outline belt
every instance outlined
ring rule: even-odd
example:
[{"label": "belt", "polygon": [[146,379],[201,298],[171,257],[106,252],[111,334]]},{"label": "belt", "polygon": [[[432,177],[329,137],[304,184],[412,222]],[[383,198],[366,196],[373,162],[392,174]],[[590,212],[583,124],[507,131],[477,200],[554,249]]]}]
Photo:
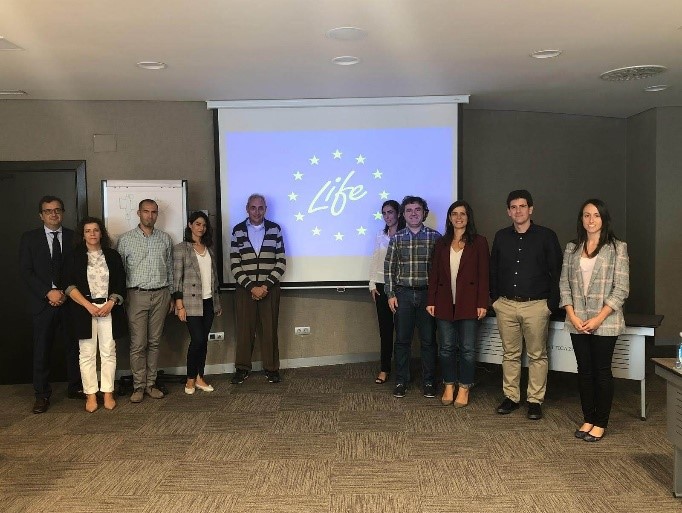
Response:
[{"label": "belt", "polygon": [[410,286],[398,285],[397,287],[406,289],[410,290],[419,291],[427,290],[428,288],[428,286]]},{"label": "belt", "polygon": [[540,300],[545,298],[532,298],[528,297],[512,296],[503,296],[505,299],[517,302],[527,302]]},{"label": "belt", "polygon": [[132,287],[128,287],[128,290],[140,291],[147,292],[152,292],[162,290],[167,288],[167,286],[163,286],[165,287],[152,288]]},{"label": "belt", "polygon": [[93,298],[88,300],[94,304],[103,304],[107,302],[108,300],[108,298]]}]

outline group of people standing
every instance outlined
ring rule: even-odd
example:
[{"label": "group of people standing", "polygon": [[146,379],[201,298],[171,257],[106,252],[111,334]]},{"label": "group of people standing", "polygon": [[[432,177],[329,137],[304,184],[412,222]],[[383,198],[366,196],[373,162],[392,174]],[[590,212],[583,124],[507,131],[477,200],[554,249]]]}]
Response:
[{"label": "group of people standing", "polygon": [[[466,201],[455,201],[447,210],[445,236],[423,224],[430,211],[424,198],[407,195],[400,204],[390,199],[381,206],[385,227],[377,236],[368,285],[376,306],[381,338],[381,365],[376,384],[387,382],[395,358],[395,398],[405,397],[410,383],[411,342],[416,327],[421,341],[422,392],[428,399],[437,395],[436,361],[439,356],[443,385],[441,403],[459,408],[468,406],[475,375],[475,349],[478,323],[493,307],[503,347],[503,400],[496,413],[509,414],[521,406],[521,357],[524,344],[528,357],[527,418],[541,419],[548,373],[547,344],[550,314],[560,307],[566,310],[565,328],[570,332],[578,367],[579,386],[584,422],[573,434],[589,443],[601,440],[607,427],[613,395],[611,363],[617,336],[625,330],[622,306],[630,291],[627,245],[615,237],[606,203],[598,199],[585,200],[578,213],[576,237],[562,254],[556,232],[532,222],[533,200],[528,190],[515,190],[508,195],[506,206],[512,225],[497,231],[490,253],[486,238],[477,233],[473,210]],[[68,395],[74,397],[84,396],[87,412],[98,410],[97,391],[102,392],[104,409],[115,408],[116,340],[130,334],[130,360],[134,389],[129,401],[139,404],[146,396],[161,400],[165,395],[156,385],[159,345],[167,314],[173,313],[187,325],[190,336],[185,394],[214,391],[204,377],[208,335],[215,316],[222,314],[212,228],[208,216],[200,211],[190,214],[182,242],[174,246],[169,235],[155,227],[160,212],[155,200],[143,199],[138,208],[139,225],[121,236],[115,250],[102,220],[86,216],[74,232],[62,226],[64,204],[60,198],[45,195],[38,204],[43,227],[24,233],[20,246],[20,265],[30,298],[34,330],[33,382],[36,400],[32,412],[43,413],[50,407],[49,352],[56,334],[61,331],[67,343]],[[253,193],[246,202],[247,219],[233,227],[229,263],[235,279],[236,345],[234,384],[242,384],[250,375],[255,336],[259,338],[267,382],[280,383],[278,334],[280,281],[287,267],[281,226],[265,218],[267,207],[265,197]],[[99,349],[101,365],[98,381],[96,358]]]},{"label": "group of people standing", "polygon": [[584,421],[573,435],[589,442],[601,441],[607,427],[613,396],[612,358],[617,337],[625,328],[622,306],[629,293],[629,268],[626,244],[614,236],[608,206],[598,198],[584,201],[578,213],[576,238],[567,245],[563,255],[555,231],[532,222],[533,200],[528,190],[515,190],[508,195],[506,207],[513,224],[496,232],[490,254],[487,239],[476,232],[473,209],[466,201],[455,201],[447,210],[445,236],[423,224],[429,212],[427,202],[419,196],[406,196],[400,205],[394,200],[386,201],[381,208],[386,227],[378,234],[371,266],[369,288],[376,305],[381,341],[381,367],[375,382],[381,385],[388,380],[394,352],[396,376],[393,395],[399,399],[406,395],[410,379],[411,343],[416,326],[421,344],[422,392],[427,399],[437,396],[436,361],[439,356],[443,387],[441,403],[459,408],[467,406],[475,372],[475,348],[478,324],[490,307],[494,310],[503,349],[503,400],[496,410],[498,414],[509,414],[521,406],[521,360],[524,343],[528,358],[527,417],[532,420],[541,420],[548,373],[547,346],[550,315],[562,307],[566,312],[565,328],[570,334],[578,365],[579,389]]},{"label": "group of people standing", "polygon": [[[33,382],[35,397],[33,413],[45,413],[50,406],[49,354],[56,335],[61,334],[67,346],[68,397],[85,398],[85,409],[92,413],[99,408],[97,392],[102,392],[104,409],[115,409],[116,339],[130,335],[130,364],[133,380],[132,403],[139,403],[147,396],[160,400],[165,395],[157,385],[159,345],[167,315],[173,313],[188,326],[190,341],[187,353],[187,379],[184,390],[190,396],[197,390],[210,393],[214,389],[204,378],[208,336],[215,316],[222,313],[212,229],[208,216],[202,211],[191,213],[181,242],[174,246],[169,235],[155,227],[159,214],[158,204],[152,199],[141,200],[137,212],[139,225],[121,236],[115,250],[103,221],[92,216],[81,220],[75,232],[62,226],[65,205],[59,197],[45,196],[39,200],[39,214],[43,227],[23,233],[20,245],[20,266],[30,299],[33,318]],[[237,325],[237,372],[231,382],[240,384],[248,376],[255,337],[258,332],[268,382],[280,382],[277,325],[280,292],[279,281],[287,266],[280,226],[265,219],[265,197],[255,194],[248,198],[246,209],[248,218],[234,228],[231,249],[231,268],[237,282],[236,306],[240,321]],[[100,377],[98,381],[96,360],[98,349],[100,357]]]}]

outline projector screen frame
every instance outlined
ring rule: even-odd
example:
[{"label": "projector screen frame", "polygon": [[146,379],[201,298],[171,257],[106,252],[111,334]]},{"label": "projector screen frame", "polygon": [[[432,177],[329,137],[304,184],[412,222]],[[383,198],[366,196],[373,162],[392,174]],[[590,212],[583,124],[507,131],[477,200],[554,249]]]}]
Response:
[{"label": "projector screen frame", "polygon": [[[469,95],[455,95],[451,96],[403,97],[328,99],[261,100],[207,101],[207,108],[213,110],[214,160],[216,191],[216,211],[214,232],[215,236],[214,244],[221,290],[234,290],[237,284],[233,282],[227,282],[224,275],[225,259],[229,260],[229,252],[224,251],[225,246],[223,224],[221,174],[220,132],[219,113],[220,109],[327,107],[359,106],[416,105],[457,104],[456,162],[456,200],[461,199],[463,180],[463,162],[462,153],[463,131],[463,104],[469,102]],[[356,281],[330,280],[331,281],[281,282],[282,289],[328,289],[343,293],[347,289],[360,289],[368,286],[368,280]]]}]

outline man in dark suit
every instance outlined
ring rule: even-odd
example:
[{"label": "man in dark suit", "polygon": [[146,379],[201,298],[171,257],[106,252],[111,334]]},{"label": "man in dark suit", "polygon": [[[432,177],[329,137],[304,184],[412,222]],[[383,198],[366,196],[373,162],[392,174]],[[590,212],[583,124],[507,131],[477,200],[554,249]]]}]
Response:
[{"label": "man in dark suit", "polygon": [[74,232],[62,226],[64,203],[59,197],[45,196],[39,201],[39,216],[43,223],[41,228],[25,232],[22,236],[20,246],[20,269],[30,300],[30,306],[33,317],[33,382],[36,400],[33,409],[33,413],[43,413],[48,410],[51,388],[48,380],[50,367],[49,357],[56,334],[62,332],[67,349],[67,363],[68,393],[69,397],[77,398],[83,394],[78,361],[78,344],[70,333],[64,320],[66,296],[61,288],[61,275],[64,258],[72,249]]}]

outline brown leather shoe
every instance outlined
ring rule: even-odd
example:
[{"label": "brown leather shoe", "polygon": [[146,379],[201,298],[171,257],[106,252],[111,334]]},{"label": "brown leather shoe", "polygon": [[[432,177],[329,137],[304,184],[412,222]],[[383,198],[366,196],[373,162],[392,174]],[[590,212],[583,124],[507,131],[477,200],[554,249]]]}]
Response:
[{"label": "brown leather shoe", "polygon": [[469,389],[467,388],[460,387],[457,396],[454,401],[454,408],[462,408],[467,406],[469,402]]},{"label": "brown leather shoe", "polygon": [[97,401],[96,394],[92,393],[94,394],[86,394],[85,410],[90,413],[94,412],[98,409],[98,405]]},{"label": "brown leather shoe", "polygon": [[153,386],[151,387],[147,387],[144,392],[146,394],[155,399],[160,399],[164,397],[164,393],[159,389]]},{"label": "brown leather shoe", "polygon": [[43,413],[47,411],[49,407],[49,399],[47,398],[36,398],[34,405],[32,410],[34,414],[38,414]]},{"label": "brown leather shoe", "polygon": [[455,388],[455,384],[444,384],[443,394],[441,398],[441,403],[446,406],[453,404],[454,397],[453,399]]},{"label": "brown leather shoe", "polygon": [[108,410],[113,410],[116,406],[116,402],[114,398],[114,394],[111,392],[106,392],[105,391],[103,400],[104,408]]}]

